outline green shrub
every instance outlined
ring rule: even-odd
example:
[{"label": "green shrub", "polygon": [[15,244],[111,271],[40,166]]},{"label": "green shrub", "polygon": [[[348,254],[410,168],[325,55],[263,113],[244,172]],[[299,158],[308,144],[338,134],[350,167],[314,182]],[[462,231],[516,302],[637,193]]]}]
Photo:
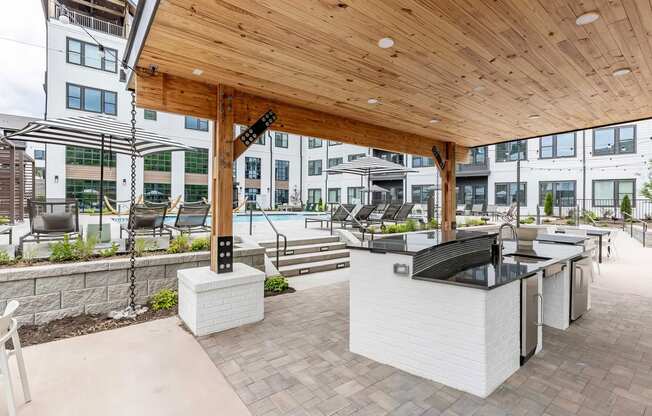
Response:
[{"label": "green shrub", "polygon": [[405,232],[416,231],[418,228],[417,223],[416,221],[412,219],[408,219],[404,224]]},{"label": "green shrub", "polygon": [[576,225],[576,221],[575,220],[571,218],[572,219],[568,219],[564,222],[568,225]]},{"label": "green shrub", "polygon": [[485,225],[486,223],[486,221],[482,219],[470,218],[465,218],[465,220],[464,224],[468,227],[472,226],[476,226]]},{"label": "green shrub", "polygon": [[4,225],[9,223],[10,221],[9,217],[5,216],[0,216],[0,225]]},{"label": "green shrub", "polygon": [[383,234],[391,234],[399,232],[398,230],[398,226],[396,224],[392,224],[388,226],[385,226],[382,231]]},{"label": "green shrub", "polygon": [[150,301],[150,306],[154,311],[170,309],[177,305],[178,301],[178,294],[176,291],[169,289],[162,289],[153,295]]},{"label": "green shrub", "polygon": [[533,216],[527,216],[529,217],[520,220],[520,223],[523,224],[531,224],[535,223],[536,220],[535,219]]},{"label": "green shrub", "polygon": [[8,253],[4,250],[0,250],[0,265],[9,265],[14,263],[14,259],[11,258]]},{"label": "green shrub", "polygon": [[168,246],[167,252],[171,254],[180,253],[186,252],[190,250],[190,244],[188,235],[181,234],[173,239],[170,243],[169,248]]},{"label": "green shrub", "polygon": [[156,241],[143,238],[137,238],[134,243],[134,248],[135,256],[138,257],[143,256],[144,252],[156,249],[158,247]]},{"label": "green shrub", "polygon": [[584,215],[583,216],[585,219],[586,220],[593,222],[594,222],[598,220],[598,215],[591,211],[586,210],[588,211],[584,211]]},{"label": "green shrub", "polygon": [[97,236],[89,236],[85,241],[81,238],[76,240],[73,247],[76,254],[77,259],[86,260],[93,257],[95,248],[97,243]]},{"label": "green shrub", "polygon": [[288,289],[289,285],[286,278],[282,276],[278,275],[279,276],[272,276],[265,279],[264,290],[278,293],[282,292]]},{"label": "green shrub", "polygon": [[65,235],[62,241],[57,242],[50,245],[51,250],[51,254],[49,258],[51,262],[61,262],[74,260],[78,259],[77,251],[75,249],[75,244],[69,241],[69,236]]},{"label": "green shrub", "polygon": [[426,224],[426,229],[436,229],[440,226],[439,225],[437,220],[433,218]]},{"label": "green shrub", "polygon": [[553,214],[553,197],[552,193],[547,193],[545,197],[544,204],[544,214],[547,216],[552,216]]},{"label": "green shrub", "polygon": [[197,251],[206,251],[210,250],[210,239],[207,237],[200,237],[202,238],[197,238],[193,240],[191,245],[190,250],[194,252]]},{"label": "green shrub", "polygon": [[117,243],[113,242],[110,248],[105,249],[101,250],[100,251],[99,253],[101,257],[111,257],[116,255],[120,246]]},{"label": "green shrub", "polygon": [[620,209],[623,216],[623,219],[627,220],[631,220],[632,216],[632,210],[631,201],[628,195],[625,195],[622,200],[620,205]]}]

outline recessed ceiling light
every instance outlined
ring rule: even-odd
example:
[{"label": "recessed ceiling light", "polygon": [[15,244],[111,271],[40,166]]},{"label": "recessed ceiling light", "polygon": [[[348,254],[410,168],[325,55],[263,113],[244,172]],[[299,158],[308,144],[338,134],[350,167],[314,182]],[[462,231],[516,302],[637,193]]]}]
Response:
[{"label": "recessed ceiling light", "polygon": [[367,100],[368,104],[378,104],[379,102],[379,100],[375,98],[371,98]]},{"label": "recessed ceiling light", "polygon": [[591,11],[593,12],[588,12],[581,15],[577,17],[576,21],[576,25],[580,26],[589,24],[594,22],[600,18],[600,16],[597,12]]},{"label": "recessed ceiling light", "polygon": [[534,119],[539,119],[541,116],[537,114],[531,114],[533,115],[529,115],[528,118],[533,120]]},{"label": "recessed ceiling light", "polygon": [[429,123],[434,124],[440,122],[440,120],[436,118],[432,118],[429,122]]},{"label": "recessed ceiling light", "polygon": [[478,92],[485,90],[485,86],[481,85],[480,85],[473,87],[473,91]]},{"label": "recessed ceiling light", "polygon": [[195,68],[194,70],[193,68],[192,74],[198,76],[202,75],[203,74],[203,70],[199,69],[200,68]]},{"label": "recessed ceiling light", "polygon": [[386,37],[385,38],[381,38],[378,42],[378,46],[383,49],[387,49],[393,47],[394,45],[394,41],[392,38]]},{"label": "recessed ceiling light", "polygon": [[621,68],[614,71],[613,71],[612,75],[617,77],[620,76],[626,75],[632,72],[630,68]]}]

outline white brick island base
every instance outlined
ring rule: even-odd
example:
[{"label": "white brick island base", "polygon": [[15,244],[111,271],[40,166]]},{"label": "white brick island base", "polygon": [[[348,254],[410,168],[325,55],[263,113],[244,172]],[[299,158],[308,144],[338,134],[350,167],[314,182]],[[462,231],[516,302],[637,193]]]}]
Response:
[{"label": "white brick island base", "polygon": [[222,331],[262,320],[264,316],[264,285],[265,273],[242,263],[234,263],[233,272],[221,274],[214,273],[207,267],[188,269],[178,271],[179,289],[179,315],[196,337]]},{"label": "white brick island base", "polygon": [[352,276],[350,283],[350,351],[408,372],[485,398],[506,379],[520,367],[520,282],[516,281],[491,290],[485,290],[417,280],[397,275],[386,269]]}]

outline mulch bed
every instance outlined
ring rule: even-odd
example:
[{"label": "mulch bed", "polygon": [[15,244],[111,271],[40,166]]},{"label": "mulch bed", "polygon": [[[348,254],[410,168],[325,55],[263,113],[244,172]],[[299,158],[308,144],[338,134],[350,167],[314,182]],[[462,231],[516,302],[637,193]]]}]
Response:
[{"label": "mulch bed", "polygon": [[295,288],[289,287],[288,288],[281,292],[265,291],[264,293],[264,297],[271,297],[285,294],[289,293],[293,293],[297,290],[293,289]]}]

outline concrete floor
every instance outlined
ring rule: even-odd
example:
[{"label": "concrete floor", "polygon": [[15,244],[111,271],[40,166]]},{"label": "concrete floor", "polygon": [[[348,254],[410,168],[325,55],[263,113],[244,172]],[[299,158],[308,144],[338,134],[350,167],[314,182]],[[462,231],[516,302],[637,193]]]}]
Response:
[{"label": "concrete floor", "polygon": [[[173,415],[214,416],[218,415],[249,416],[249,412],[193,337],[180,327],[178,318],[169,318],[103,332],[24,348],[24,352],[33,401],[25,405],[20,384],[15,382],[19,416],[60,416]],[[0,393],[0,416],[8,415],[3,389]],[[13,376],[18,374],[14,366]]]}]

